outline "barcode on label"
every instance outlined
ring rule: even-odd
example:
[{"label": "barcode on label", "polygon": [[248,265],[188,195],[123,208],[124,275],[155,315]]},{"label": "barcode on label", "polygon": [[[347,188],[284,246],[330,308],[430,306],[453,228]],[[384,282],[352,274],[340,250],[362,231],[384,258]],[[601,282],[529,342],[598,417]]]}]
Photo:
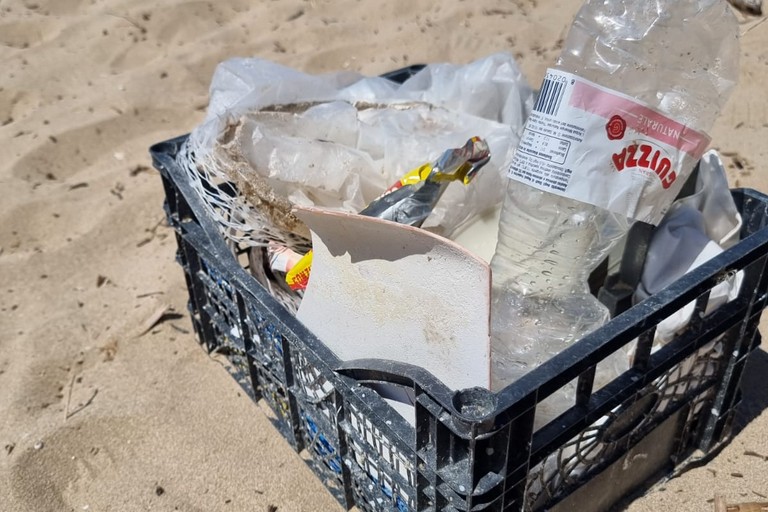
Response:
[{"label": "barcode on label", "polygon": [[557,115],[563,96],[565,87],[565,83],[561,81],[556,81],[545,77],[539,96],[532,110],[549,115]]}]

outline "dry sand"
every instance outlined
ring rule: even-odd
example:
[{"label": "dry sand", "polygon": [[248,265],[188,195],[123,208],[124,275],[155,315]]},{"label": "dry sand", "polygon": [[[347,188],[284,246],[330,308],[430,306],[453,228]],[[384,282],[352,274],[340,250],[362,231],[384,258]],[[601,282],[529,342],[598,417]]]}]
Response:
[{"label": "dry sand", "polygon": [[[262,56],[312,73],[347,69],[376,74],[416,62],[467,62],[501,50],[513,52],[532,84],[537,86],[577,8],[579,0],[371,1],[360,0],[204,1],[163,0],[0,0],[0,415],[0,511],[122,511],[145,510],[223,511],[233,510],[332,511],[341,508],[218,363],[197,346],[185,311],[186,293],[181,270],[174,261],[175,241],[163,220],[161,183],[146,154],[150,144],[190,131],[202,119],[207,102],[207,88],[216,63],[233,56]],[[711,511],[714,493],[723,493],[729,501],[768,501],[768,460],[745,453],[768,454],[768,425],[765,352],[760,351],[747,388],[748,403],[739,434],[712,462],[658,488],[630,506],[629,510]],[[743,18],[742,82],[712,135],[714,145],[726,154],[731,184],[768,191],[768,179],[761,172],[768,155],[768,24],[759,25],[760,18]],[[142,325],[166,304],[179,312],[141,336]]]}]

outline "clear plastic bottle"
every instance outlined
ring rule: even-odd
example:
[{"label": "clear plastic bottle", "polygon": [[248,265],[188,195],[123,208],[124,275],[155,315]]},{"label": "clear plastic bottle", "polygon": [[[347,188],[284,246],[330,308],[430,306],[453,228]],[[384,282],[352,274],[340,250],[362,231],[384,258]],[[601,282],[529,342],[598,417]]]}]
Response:
[{"label": "clear plastic bottle", "polygon": [[[609,319],[607,311],[589,292],[586,279],[634,221],[628,216],[534,187],[510,178],[500,220],[497,249],[492,260],[493,280],[492,335],[493,390],[501,389],[566,347],[602,325]],[[737,80],[739,51],[737,22],[725,0],[587,0],[578,13],[554,69],[567,72],[609,89],[634,98],[657,112],[699,131],[709,131]],[[597,385],[601,385],[600,378],[611,378],[628,364],[623,354],[615,354],[615,371],[599,373]],[[561,400],[539,424],[569,405]],[[692,166],[677,170],[680,183],[690,173]],[[601,148],[590,148],[583,158],[595,159]]]}]

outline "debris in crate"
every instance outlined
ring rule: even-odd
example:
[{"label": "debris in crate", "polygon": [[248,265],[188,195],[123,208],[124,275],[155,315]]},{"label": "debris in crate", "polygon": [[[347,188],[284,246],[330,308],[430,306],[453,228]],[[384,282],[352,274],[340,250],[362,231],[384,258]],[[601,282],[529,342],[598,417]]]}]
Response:
[{"label": "debris in crate", "polygon": [[365,358],[389,359],[417,365],[428,370],[451,389],[489,386],[489,349],[490,268],[487,263],[454,242],[426,230],[370,217],[312,208],[297,209],[297,214],[312,230],[313,252],[312,280],[299,307],[296,317],[343,361]]},{"label": "debris in crate", "polygon": [[[257,245],[246,248],[248,259],[248,269],[257,282],[262,286],[290,312],[295,313],[302,295],[301,291],[292,291],[285,281],[284,274],[285,270],[280,270],[280,264],[290,264],[280,260],[293,258],[297,260],[311,247],[310,241],[302,237],[290,237],[293,242],[288,245],[282,245],[286,242],[263,239],[261,245]],[[277,256],[276,251],[285,252],[282,256]],[[290,263],[291,268],[294,263]]]},{"label": "debris in crate", "polygon": [[[240,225],[239,234],[227,231],[225,235],[248,239],[247,232],[255,235],[263,232],[269,240],[283,240],[286,234],[306,238],[310,232],[291,212],[293,206],[315,206],[353,213],[359,212],[377,198],[381,192],[407,170],[423,163],[423,155],[436,153],[460,140],[465,140],[475,133],[481,133],[501,159],[509,150],[508,140],[500,145],[499,127],[474,122],[472,128],[459,126],[454,114],[446,109],[418,102],[400,103],[396,105],[336,101],[325,103],[272,106],[258,112],[248,113],[232,124],[220,138],[207,161],[200,159],[206,173],[215,172],[224,173],[222,179],[235,185],[236,195],[217,198],[219,208],[227,208],[223,203],[244,200],[254,211],[241,211],[225,220],[230,229],[238,216],[256,217]],[[485,173],[472,190],[451,191],[424,226],[447,236],[490,203],[498,202],[498,190],[490,191],[490,181],[498,188],[502,184],[498,161],[495,173]],[[329,134],[324,124],[330,122],[336,123],[352,125],[347,131],[356,133]],[[361,137],[368,140],[358,148],[353,141]],[[420,146],[422,157],[417,157],[411,145]],[[400,146],[398,156],[389,146]],[[403,129],[404,124],[415,125]],[[423,133],[416,132],[421,126]]]},{"label": "debris in crate", "polygon": [[298,253],[285,246],[282,246],[275,243],[270,243],[266,249],[269,260],[269,266],[274,271],[282,273],[286,273],[289,271],[298,263],[302,256]]},{"label": "debris in crate", "polygon": [[287,289],[283,276],[269,267],[268,245],[276,243],[302,255],[309,249],[309,231],[291,212],[294,206],[314,206],[353,213],[361,211],[402,174],[423,163],[425,155],[432,155],[480,133],[494,156],[471,187],[450,187],[422,227],[449,236],[501,199],[505,173],[503,167],[517,143],[524,120],[532,105],[533,94],[512,56],[501,52],[464,65],[429,64],[400,84],[385,77],[370,77],[344,72],[313,76],[262,59],[232,59],[219,64],[211,84],[211,99],[205,121],[194,130],[179,152],[178,160],[207,211],[232,247],[249,252],[250,270],[261,284],[291,311],[296,309],[302,293]]},{"label": "debris in crate", "polygon": [[[406,174],[359,213],[362,215],[377,218],[415,227],[420,227],[431,213],[451,182],[460,181],[466,186],[476,177],[479,171],[490,159],[490,147],[481,137],[471,137],[463,147],[445,150],[435,162],[424,164]],[[286,281],[293,290],[304,290],[308,283],[312,260],[311,250],[287,270]],[[291,250],[286,248],[283,254]]]},{"label": "debris in crate", "polygon": [[298,261],[287,271],[285,278],[286,282],[292,290],[303,290],[307,288],[313,257],[313,253],[310,249],[305,255],[299,257]]},{"label": "debris in crate", "polygon": [[[588,278],[636,221],[658,224],[711,139],[706,135],[738,79],[738,25],[724,3],[627,0],[617,10],[612,2],[586,1],[579,10],[564,41],[557,63],[546,72],[538,98],[509,167],[509,182],[500,217],[497,248],[493,257],[492,346],[492,389],[499,392],[610,322],[610,313],[590,292]],[[537,408],[536,421],[543,426],[576,404],[577,389],[574,382],[557,391]],[[613,350],[591,374],[588,392],[602,387],[629,369],[623,349]],[[676,61],[660,61],[650,70],[637,64],[667,46],[671,37],[688,53],[675,53]],[[705,32],[709,45],[681,36],[683,28]],[[654,119],[657,125],[676,129],[656,131],[640,120]],[[690,79],[705,74],[711,81]],[[573,139],[574,127],[580,135]]]},{"label": "debris in crate", "polygon": [[490,159],[490,149],[487,143],[479,137],[471,137],[463,147],[446,150],[435,162],[425,164],[409,172],[383,194],[359,213],[362,215],[379,218],[419,228],[430,214],[450,183],[457,180],[467,185],[476,177],[478,172]]}]

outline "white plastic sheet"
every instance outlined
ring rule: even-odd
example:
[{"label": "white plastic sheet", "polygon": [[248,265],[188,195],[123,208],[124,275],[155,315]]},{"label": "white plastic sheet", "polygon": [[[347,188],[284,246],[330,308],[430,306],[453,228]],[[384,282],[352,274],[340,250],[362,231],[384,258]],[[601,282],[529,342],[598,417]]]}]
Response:
[{"label": "white plastic sheet", "polygon": [[[211,181],[231,179],[233,171],[239,174],[238,179],[257,181],[294,205],[317,206],[357,213],[409,170],[438,157],[446,148],[459,147],[471,136],[481,136],[491,147],[491,160],[469,187],[452,183],[424,226],[447,236],[475,215],[499,203],[504,186],[504,168],[516,146],[532,101],[532,92],[511,55],[498,53],[465,65],[431,64],[402,84],[348,72],[311,75],[260,59],[231,59],[219,65],[212,80],[210,102],[205,121],[193,131],[189,143],[197,165]],[[227,234],[238,234],[240,241],[259,243],[251,234],[270,227],[271,220],[233,204],[238,215],[230,215],[221,197],[216,197],[211,211],[228,229]],[[226,143],[231,151],[234,144],[240,166],[222,165],[221,150]],[[210,193],[202,185],[199,190],[203,196]]]}]

